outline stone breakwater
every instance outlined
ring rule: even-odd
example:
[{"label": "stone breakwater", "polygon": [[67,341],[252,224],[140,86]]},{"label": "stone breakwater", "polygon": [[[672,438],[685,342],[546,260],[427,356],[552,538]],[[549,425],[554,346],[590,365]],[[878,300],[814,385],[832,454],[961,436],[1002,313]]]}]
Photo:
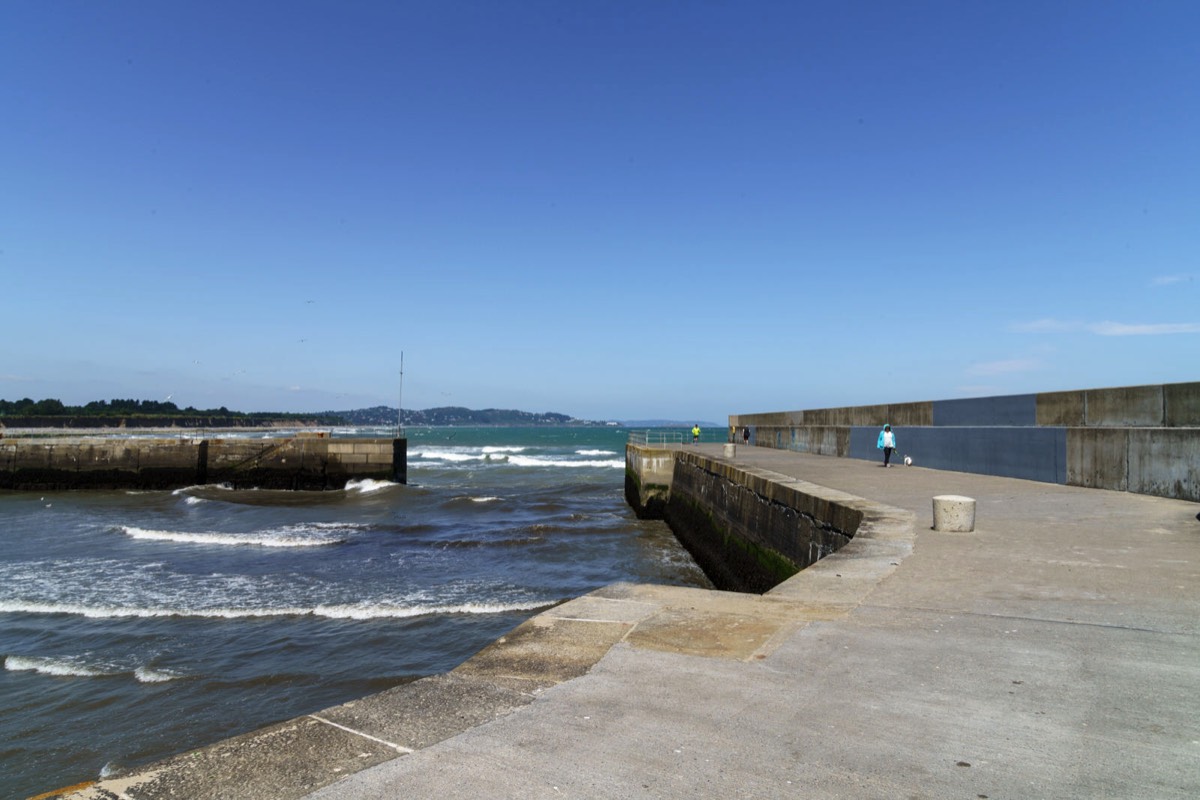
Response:
[{"label": "stone breakwater", "polygon": [[0,438],[0,489],[42,491],[90,489],[95,490],[131,489],[160,490],[207,484],[226,484],[236,488],[307,490],[341,489],[351,480],[372,479],[407,482],[407,443],[405,439],[333,439],[321,433],[305,433],[297,436],[268,439],[229,438],[180,439],[78,438]]}]

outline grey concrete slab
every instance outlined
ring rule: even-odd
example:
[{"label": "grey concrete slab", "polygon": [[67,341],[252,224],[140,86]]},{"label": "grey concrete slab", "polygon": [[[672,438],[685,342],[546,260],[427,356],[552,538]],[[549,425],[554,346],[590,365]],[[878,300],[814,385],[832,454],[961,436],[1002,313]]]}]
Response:
[{"label": "grey concrete slab", "polygon": [[408,751],[422,748],[508,713],[532,701],[532,694],[497,686],[494,682],[449,674],[437,675],[324,710],[312,716],[358,734],[388,743]]},{"label": "grey concrete slab", "polygon": [[397,757],[397,750],[387,743],[370,740],[309,717],[301,717],[232,738],[208,747],[175,756],[132,775],[106,780],[69,796],[83,800],[149,800],[153,798],[187,798],[191,800],[286,800],[331,783],[340,776]]}]

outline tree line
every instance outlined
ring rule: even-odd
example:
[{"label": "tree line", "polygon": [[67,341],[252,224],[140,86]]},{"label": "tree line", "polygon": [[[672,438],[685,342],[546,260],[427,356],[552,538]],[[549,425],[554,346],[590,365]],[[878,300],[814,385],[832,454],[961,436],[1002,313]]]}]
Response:
[{"label": "tree line", "polygon": [[312,415],[268,412],[255,412],[247,413],[232,411],[223,406],[217,409],[197,409],[191,406],[181,408],[171,401],[120,399],[93,401],[81,406],[69,406],[56,399],[44,399],[36,401],[28,398],[14,401],[0,399],[0,417],[8,416],[19,417],[143,417],[152,416],[175,417],[238,417],[252,419],[276,419],[305,418]]}]

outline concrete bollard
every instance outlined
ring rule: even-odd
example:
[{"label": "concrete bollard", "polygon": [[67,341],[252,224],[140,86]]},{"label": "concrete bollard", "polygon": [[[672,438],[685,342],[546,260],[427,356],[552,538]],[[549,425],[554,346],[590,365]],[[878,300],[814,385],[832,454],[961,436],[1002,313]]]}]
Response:
[{"label": "concrete bollard", "polygon": [[970,532],[974,530],[976,502],[974,498],[956,495],[943,495],[933,497],[933,529],[938,531],[955,532]]},{"label": "concrete bollard", "polygon": [[723,457],[731,459],[735,457],[736,445],[732,443],[725,443],[723,446]]}]

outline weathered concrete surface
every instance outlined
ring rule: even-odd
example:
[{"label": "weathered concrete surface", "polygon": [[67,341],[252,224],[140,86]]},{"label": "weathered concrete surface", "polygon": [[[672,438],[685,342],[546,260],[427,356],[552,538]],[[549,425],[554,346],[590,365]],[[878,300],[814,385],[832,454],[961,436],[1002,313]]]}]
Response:
[{"label": "weathered concrete surface", "polygon": [[1128,443],[1128,430],[1123,428],[1111,429],[1095,429],[1080,428],[1069,429],[1067,439],[1067,484],[1089,488],[1103,488],[1120,491],[1127,491]]},{"label": "weathered concrete surface", "polygon": [[1155,429],[1132,429],[1128,431],[1129,443],[1127,473],[1127,487],[1130,491],[1161,496],[1200,498],[1200,443],[1192,432],[1186,429],[1159,428]]},{"label": "weathered concrete surface", "polygon": [[639,518],[661,518],[669,492],[675,463],[675,454],[681,448],[666,446],[638,446],[626,448],[625,499]]},{"label": "weathered concrete surface", "polygon": [[970,532],[974,530],[975,522],[975,499],[958,495],[939,495],[934,497],[932,501],[933,513],[933,529],[937,531],[952,532]]},{"label": "weathered concrete surface", "polygon": [[1085,392],[1085,425],[1089,427],[1162,427],[1165,423],[1164,395],[1162,386],[1137,386],[1089,390]]},{"label": "weathered concrete surface", "polygon": [[1067,391],[1061,392],[1042,393],[1037,395],[1036,424],[1042,426],[1085,427],[1085,408],[1083,391]]},{"label": "weathered concrete surface", "polygon": [[[1192,798],[1200,795],[1200,524],[1196,504],[1153,497],[911,467],[885,470],[866,462],[739,447],[738,468],[837,488],[865,514],[854,541],[763,596],[630,584],[610,586],[542,613],[453,672],[403,687],[292,723],[276,741],[310,730],[314,739],[292,744],[293,762],[254,733],[153,767],[142,776],[107,780],[72,797],[145,799],[162,797],[463,798],[921,797]],[[932,532],[931,498],[940,493],[976,497],[979,512],[974,534]],[[719,460],[720,445],[702,445],[698,451]]]},{"label": "weathered concrete surface", "polygon": [[1165,411],[1165,425],[1169,427],[1200,427],[1200,383],[1188,383],[1184,384],[1171,384],[1163,386]]}]

